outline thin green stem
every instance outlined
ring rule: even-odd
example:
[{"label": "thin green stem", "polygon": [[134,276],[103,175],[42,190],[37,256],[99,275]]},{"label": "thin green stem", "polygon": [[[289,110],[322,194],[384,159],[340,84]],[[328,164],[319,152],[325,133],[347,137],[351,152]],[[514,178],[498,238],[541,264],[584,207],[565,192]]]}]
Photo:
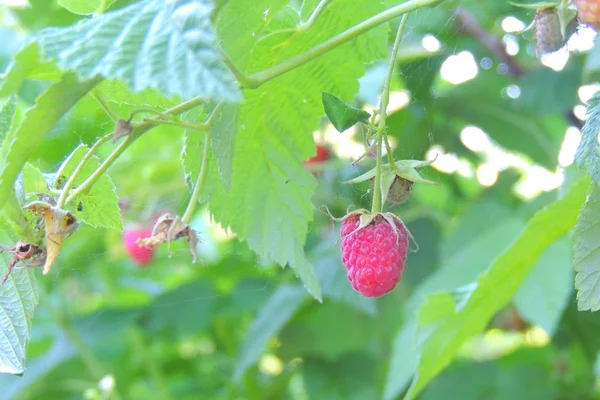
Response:
[{"label": "thin green stem", "polygon": [[298,31],[305,31],[312,27],[318,18],[322,13],[327,6],[331,1],[332,0],[321,0],[320,2],[315,8],[309,18],[298,27]]},{"label": "thin green stem", "polygon": [[158,125],[162,124],[176,126],[199,131],[205,131],[209,128],[209,124],[193,124],[178,120],[167,120],[155,118],[146,118],[142,121],[146,122],[150,122]]},{"label": "thin green stem", "polygon": [[[135,126],[132,133],[118,146],[90,176],[67,197],[66,203],[69,203],[78,196],[91,188],[91,187],[102,175],[118,158],[134,141],[146,132],[157,126],[155,123],[149,122],[143,122]],[[184,102],[165,111],[164,114],[170,114],[177,115],[190,110],[200,105],[205,101],[201,98],[197,97]]]},{"label": "thin green stem", "polygon": [[98,101],[98,102],[102,108],[106,113],[113,121],[117,121],[119,118],[116,112],[110,106],[105,98],[102,94],[98,89],[95,89],[89,93]]},{"label": "thin green stem", "polygon": [[[374,16],[343,32],[321,44],[307,51],[277,65],[249,76],[244,75],[240,70],[233,71],[243,87],[252,88],[256,88],[263,84],[304,64],[332,50],[345,43],[370,30],[395,18],[424,7],[431,7],[440,3],[445,0],[409,0]],[[229,59],[227,64],[231,67],[233,64]]]},{"label": "thin green stem", "polygon": [[382,137],[380,133],[377,138],[377,151],[376,166],[376,170],[373,199],[371,211],[372,215],[378,213],[382,211],[381,196],[381,183],[382,161]]},{"label": "thin green stem", "polygon": [[140,113],[150,113],[158,115],[163,115],[164,117],[164,113],[163,111],[153,107],[149,106],[142,106],[134,109],[131,113],[129,119],[131,121],[135,115],[139,114]]},{"label": "thin green stem", "polygon": [[143,359],[144,367],[149,375],[151,376],[158,390],[159,398],[166,400],[173,400],[169,390],[168,385],[163,373],[155,359],[148,350],[145,341],[143,333],[140,328],[136,326],[131,329],[131,338],[135,353],[139,354]]},{"label": "thin green stem", "polygon": [[385,134],[386,121],[387,115],[387,108],[389,101],[389,96],[393,72],[399,48],[402,38],[405,25],[408,18],[408,14],[405,14],[402,19],[398,28],[393,47],[390,56],[388,64],[388,69],[384,83],[379,110],[379,128],[382,134]]},{"label": "thin green stem", "polygon": [[388,156],[388,162],[390,166],[390,168],[394,171],[398,170],[397,169],[394,158],[392,152],[387,133],[387,131],[383,136],[384,143],[386,148],[387,158]]},{"label": "thin green stem", "polygon": [[194,212],[204,184],[204,180],[206,175],[208,156],[209,142],[209,132],[205,132],[205,136],[203,152],[201,165],[197,180],[195,184],[194,189],[191,196],[186,209],[181,219],[181,221],[187,224],[189,223]]},{"label": "thin green stem", "polygon": [[240,70],[230,57],[223,51],[221,51],[223,61],[231,71],[234,75],[241,87],[249,88],[258,87],[255,82],[250,79],[250,77]]},{"label": "thin green stem", "polygon": [[105,142],[111,139],[114,134],[111,133],[104,136],[97,140],[95,144],[90,148],[79,163],[76,168],[67,181],[62,189],[59,197],[57,203],[57,208],[62,208],[65,206],[68,194],[71,189],[74,185],[76,180],[82,171],[86,163],[93,155],[96,150]]},{"label": "thin green stem", "polygon": [[383,208],[381,201],[381,192],[382,150],[382,142],[385,142],[387,152],[391,165],[395,166],[387,138],[387,126],[386,122],[387,114],[387,108],[389,101],[389,95],[394,68],[400,44],[402,40],[403,32],[408,18],[408,14],[404,14],[398,28],[388,64],[388,69],[384,83],[379,109],[379,120],[376,139],[377,141],[377,150],[376,171],[373,200],[372,209],[372,213],[380,212]]}]

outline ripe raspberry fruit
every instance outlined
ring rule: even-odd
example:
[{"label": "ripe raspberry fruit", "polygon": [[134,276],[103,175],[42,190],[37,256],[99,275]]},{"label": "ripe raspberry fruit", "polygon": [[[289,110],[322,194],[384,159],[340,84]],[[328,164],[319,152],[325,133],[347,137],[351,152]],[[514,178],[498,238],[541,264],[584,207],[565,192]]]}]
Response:
[{"label": "ripe raspberry fruit", "polygon": [[125,249],[134,263],[141,267],[148,265],[153,260],[155,251],[154,247],[143,247],[138,245],[137,240],[141,238],[147,238],[152,236],[152,229],[143,229],[127,228],[122,235],[122,241]]},{"label": "ripe raspberry fruit", "polygon": [[342,241],[341,245],[342,261],[346,268],[349,280],[355,290],[367,297],[379,297],[392,291],[400,280],[406,259],[409,242],[409,234],[404,225],[395,217],[385,217],[381,214],[377,215],[368,225],[357,230],[360,224],[360,214],[353,214],[344,220],[341,230]]},{"label": "ripe raspberry fruit", "polygon": [[573,1],[578,11],[578,16],[581,21],[582,22],[596,29],[600,29],[600,0],[575,0]]},{"label": "ripe raspberry fruit", "polygon": [[316,147],[316,155],[305,161],[305,165],[309,165],[318,163],[326,161],[329,159],[329,152],[328,148],[322,145],[317,144]]}]

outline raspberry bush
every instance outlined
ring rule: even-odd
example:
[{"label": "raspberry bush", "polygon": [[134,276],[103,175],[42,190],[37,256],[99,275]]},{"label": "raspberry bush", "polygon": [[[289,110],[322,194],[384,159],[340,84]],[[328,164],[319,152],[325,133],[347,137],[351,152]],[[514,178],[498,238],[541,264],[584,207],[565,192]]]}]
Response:
[{"label": "raspberry bush", "polygon": [[0,2],[0,350],[0,399],[408,399],[488,398],[599,399],[597,317],[600,308],[598,220],[600,101],[600,50],[594,37],[600,16],[598,2],[590,0],[519,2],[464,0],[33,0]]}]

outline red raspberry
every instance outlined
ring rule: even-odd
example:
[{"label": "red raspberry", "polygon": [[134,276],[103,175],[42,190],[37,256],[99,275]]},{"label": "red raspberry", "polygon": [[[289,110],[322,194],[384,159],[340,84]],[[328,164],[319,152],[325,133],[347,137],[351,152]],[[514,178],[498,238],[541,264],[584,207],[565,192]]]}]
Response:
[{"label": "red raspberry", "polygon": [[394,218],[396,232],[385,217],[381,215],[376,216],[370,224],[355,232],[360,223],[360,215],[354,214],[343,221],[341,232],[342,241],[341,245],[342,261],[347,270],[348,278],[355,290],[367,297],[379,297],[391,291],[400,280],[407,254],[408,246],[408,232],[402,223]]},{"label": "red raspberry", "polygon": [[600,29],[600,0],[574,0],[574,3],[578,11],[578,16],[580,20],[584,23],[597,29]]},{"label": "red raspberry", "polygon": [[134,262],[141,267],[145,266],[153,260],[155,249],[147,247],[142,247],[137,244],[137,240],[140,238],[147,238],[152,236],[152,229],[142,229],[128,228],[123,232],[122,240],[126,251]]},{"label": "red raspberry", "polygon": [[320,145],[316,145],[316,155],[312,157],[306,161],[305,162],[306,165],[314,164],[326,161],[329,159],[329,151],[327,147]]}]

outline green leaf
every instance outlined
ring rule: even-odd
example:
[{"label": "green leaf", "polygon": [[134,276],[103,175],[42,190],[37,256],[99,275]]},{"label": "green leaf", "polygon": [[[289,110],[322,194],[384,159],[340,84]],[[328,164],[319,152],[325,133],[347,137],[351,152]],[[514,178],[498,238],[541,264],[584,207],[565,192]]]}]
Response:
[{"label": "green leaf", "polygon": [[[294,268],[314,297],[320,298],[320,289],[312,265],[307,262],[303,252],[309,223],[312,219],[313,207],[311,198],[317,183],[301,163],[315,152],[312,132],[318,128],[322,115],[321,93],[325,91],[335,93],[343,99],[353,99],[358,89],[358,78],[365,72],[364,63],[385,56],[387,52],[387,26],[369,31],[364,35],[292,71],[264,84],[255,90],[245,92],[245,100],[237,112],[231,188],[227,191],[222,185],[212,188],[209,207],[216,220],[229,227],[267,262],[274,262]],[[223,47],[238,66],[253,71],[262,70],[305,51],[382,10],[381,4],[366,0],[355,1],[343,0],[334,2],[325,9],[310,30],[292,35],[275,33],[283,28],[296,29],[297,20],[286,18],[277,19],[285,2],[256,2],[249,8],[246,0],[231,0],[222,9],[218,27]],[[317,3],[312,1],[302,3],[307,10],[312,10]],[[213,176],[206,180],[213,182],[219,180],[214,170]],[[276,28],[269,25],[272,19],[277,22]],[[272,30],[271,35],[261,35]]]},{"label": "green leaf", "polygon": [[596,183],[600,183],[600,173],[599,168],[600,157],[599,152],[598,135],[600,131],[600,91],[597,91],[588,102],[585,124],[581,131],[581,139],[575,155],[575,164],[579,167],[585,169],[587,173]]},{"label": "green leaf", "polygon": [[595,311],[600,310],[600,286],[598,283],[600,276],[600,244],[598,240],[600,229],[600,190],[597,185],[592,184],[588,197],[579,217],[573,234],[574,248],[574,268],[576,272],[575,285],[577,292],[577,297],[578,309],[582,311],[586,310]]},{"label": "green leaf", "polygon": [[341,133],[359,122],[367,122],[371,115],[365,111],[354,107],[344,102],[335,96],[324,91],[322,94],[322,100],[325,112],[334,127]]},{"label": "green leaf", "polygon": [[182,151],[182,159],[185,177],[185,182],[189,190],[193,191],[200,169],[202,159],[204,144],[204,134],[193,130],[186,130],[184,137],[184,145]]},{"label": "green leaf", "polygon": [[[73,212],[79,220],[94,227],[102,227],[113,229],[122,230],[123,225],[115,186],[108,174],[103,174],[94,184],[91,189],[74,199],[74,207]],[[73,173],[90,149],[85,145],[80,145],[72,152],[59,169],[57,175],[64,183]],[[75,181],[75,187],[86,179],[99,167],[100,163],[98,157],[92,156],[85,164],[80,173]]]},{"label": "green leaf", "polygon": [[236,379],[240,379],[246,370],[256,362],[260,357],[270,339],[282,329],[282,328],[300,308],[307,299],[306,293],[302,287],[298,285],[284,285],[279,287],[275,293],[270,297],[260,310],[245,336],[242,342],[236,365],[234,374]]},{"label": "green leaf", "polygon": [[116,0],[58,0],[58,4],[68,10],[72,13],[76,14],[85,15],[91,14],[99,10],[102,3],[104,3],[103,10],[104,11],[110,7]]},{"label": "green leaf", "polygon": [[450,363],[464,341],[483,330],[493,315],[510,301],[530,272],[536,261],[548,246],[561,236],[567,233],[577,220],[578,211],[584,201],[586,188],[590,182],[586,179],[582,179],[575,184],[564,198],[556,201],[534,215],[525,228],[508,249],[496,258],[485,274],[474,283],[455,292],[443,292],[428,296],[418,312],[419,365],[414,379],[405,400],[414,399],[423,389],[428,382]]},{"label": "green leaf", "polygon": [[15,98],[11,97],[3,106],[0,112],[0,142],[4,143],[4,141],[11,128],[14,117],[16,110],[16,105]]},{"label": "green leaf", "polygon": [[518,291],[514,300],[520,314],[528,321],[543,328],[549,336],[553,336],[560,322],[562,315],[571,295],[573,287],[573,269],[569,242],[565,239],[560,239],[547,248],[535,265]]},{"label": "green leaf", "polygon": [[15,180],[29,157],[63,115],[82,97],[99,82],[99,78],[83,82],[79,82],[73,74],[65,74],[60,81],[51,85],[37,100],[36,104],[28,109],[20,125],[12,136],[6,157],[0,161],[0,208],[6,202]]},{"label": "green leaf", "polygon": [[[31,327],[34,311],[38,303],[38,297],[34,274],[31,268],[13,271],[4,285],[0,285],[0,373],[20,374],[25,371],[26,347],[31,335]],[[14,240],[4,218],[0,217],[1,242],[7,243]],[[8,264],[7,257],[2,256],[0,262],[2,266],[0,274],[4,275]]]},{"label": "green leaf", "polygon": [[14,56],[14,60],[8,68],[7,72],[0,81],[0,97],[8,96],[17,92],[26,79],[52,80],[53,81],[57,80],[61,77],[61,73],[54,62],[42,62],[40,58],[40,53],[38,43],[31,43],[23,48]]},{"label": "green leaf", "polygon": [[160,0],[145,0],[79,23],[71,27],[45,29],[38,37],[44,60],[55,60],[60,68],[74,71],[84,79],[100,76],[124,80],[135,92],[148,88],[154,88],[169,96],[176,95],[186,98],[199,97],[215,100],[236,101],[240,99],[239,91],[231,73],[225,66],[220,57],[210,18],[213,6],[208,3],[186,0],[167,2]]},{"label": "green leaf", "polygon": [[48,186],[45,178],[41,171],[30,163],[26,163],[22,171],[23,176],[24,192],[30,194],[45,193],[49,194]]},{"label": "green leaf", "polygon": [[238,118],[239,107],[235,105],[226,104],[220,112],[218,116],[212,121],[210,132],[211,137],[212,151],[217,163],[218,169],[223,185],[226,190],[230,190],[233,171],[233,157],[235,149],[235,145],[236,127],[238,123]]}]

